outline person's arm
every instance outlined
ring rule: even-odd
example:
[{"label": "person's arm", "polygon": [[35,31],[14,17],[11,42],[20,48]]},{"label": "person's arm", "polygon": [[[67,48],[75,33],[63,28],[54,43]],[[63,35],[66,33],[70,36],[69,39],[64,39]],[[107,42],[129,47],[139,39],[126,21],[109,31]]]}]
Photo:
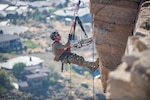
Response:
[{"label": "person's arm", "polygon": [[68,41],[65,45],[60,48],[63,49],[71,48],[73,46],[70,46],[70,40],[72,40],[73,35],[72,34],[68,34]]},{"label": "person's arm", "polygon": [[58,43],[56,47],[59,49],[64,50],[68,49],[66,48],[71,48],[73,46],[70,46],[70,41],[72,38],[72,34],[69,34],[68,36],[68,40],[66,44],[64,45],[63,45],[60,43]]},{"label": "person's arm", "polygon": [[61,49],[65,49],[70,48],[70,40],[68,39],[67,43],[61,47]]}]

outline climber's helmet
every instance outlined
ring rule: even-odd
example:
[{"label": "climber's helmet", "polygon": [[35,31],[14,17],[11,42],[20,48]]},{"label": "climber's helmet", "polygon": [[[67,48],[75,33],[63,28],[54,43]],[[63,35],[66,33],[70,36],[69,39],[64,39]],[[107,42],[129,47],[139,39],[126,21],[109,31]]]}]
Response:
[{"label": "climber's helmet", "polygon": [[50,38],[53,40],[55,40],[55,37],[58,33],[58,31],[55,31],[50,34]]}]

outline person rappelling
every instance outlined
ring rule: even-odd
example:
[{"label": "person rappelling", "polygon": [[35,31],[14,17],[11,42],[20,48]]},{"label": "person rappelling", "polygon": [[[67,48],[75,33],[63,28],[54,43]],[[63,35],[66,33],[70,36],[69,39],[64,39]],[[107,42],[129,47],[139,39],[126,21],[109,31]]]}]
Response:
[{"label": "person rappelling", "polygon": [[56,31],[55,31],[50,34],[50,38],[53,40],[52,47],[53,54],[55,55],[54,60],[55,61],[60,61],[64,64],[70,63],[75,64],[81,67],[85,67],[87,68],[92,72],[94,72],[99,66],[99,61],[98,57],[97,60],[94,62],[85,61],[84,57],[78,55],[74,53],[69,52],[68,49],[72,47],[70,43],[71,37],[72,39],[72,34],[69,34],[68,36],[68,40],[66,44],[63,44],[59,41],[61,41],[61,37],[59,33]]},{"label": "person rappelling", "polygon": [[[61,37],[59,33],[57,32],[59,31],[55,31],[50,34],[50,38],[54,41],[52,45],[52,49],[54,56],[55,54],[54,61],[61,61],[62,63],[62,72],[63,70],[63,64],[68,64],[66,63],[75,64],[81,67],[85,67],[89,69],[92,73],[93,72],[99,67],[99,58],[97,58],[95,62],[93,62],[85,61],[84,57],[81,56],[74,53],[71,53],[71,52],[70,48],[74,47],[79,48],[83,46],[87,45],[91,43],[93,39],[92,38],[88,38],[88,37],[85,31],[81,21],[79,17],[77,16],[79,8],[79,6],[81,2],[80,0],[79,1],[76,5],[74,15],[72,22],[72,23],[69,35],[68,36],[68,42],[65,44],[63,44],[59,41],[61,41]],[[80,27],[87,39],[83,39],[79,41],[77,42],[79,43],[71,44],[70,41],[73,40],[74,40],[75,34],[76,24],[78,23]]]}]

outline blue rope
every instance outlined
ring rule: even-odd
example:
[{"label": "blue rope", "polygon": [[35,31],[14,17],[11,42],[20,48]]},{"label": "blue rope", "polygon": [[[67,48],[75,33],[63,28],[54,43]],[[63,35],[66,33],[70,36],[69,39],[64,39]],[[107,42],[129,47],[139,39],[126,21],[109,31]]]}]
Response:
[{"label": "blue rope", "polygon": [[[94,40],[93,38],[92,49],[93,53],[92,51],[93,62],[93,65],[92,66],[94,71]],[[94,72],[92,73],[93,77],[93,100],[94,100],[94,89],[95,91],[94,84]]]}]

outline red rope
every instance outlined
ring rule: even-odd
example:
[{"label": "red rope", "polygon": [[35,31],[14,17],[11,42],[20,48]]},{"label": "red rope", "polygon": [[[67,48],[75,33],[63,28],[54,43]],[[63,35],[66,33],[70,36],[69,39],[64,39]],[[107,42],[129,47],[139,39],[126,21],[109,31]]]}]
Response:
[{"label": "red rope", "polygon": [[[76,5],[73,18],[72,17],[72,22],[70,30],[70,34],[72,34],[75,21],[76,12],[77,14],[78,12],[79,7],[80,3],[80,0],[79,1],[77,5],[76,3]],[[72,67],[70,63],[70,100],[72,100]],[[68,50],[69,53],[71,51],[69,47]]]},{"label": "red rope", "polygon": [[72,72],[71,74],[72,70],[72,66],[70,64],[70,100],[72,100]]},{"label": "red rope", "polygon": [[78,11],[79,5],[80,4],[76,4],[76,5],[73,18],[72,17],[72,22],[70,30],[70,34],[72,34],[73,30],[73,28],[75,20],[75,16]]},{"label": "red rope", "polygon": [[[76,4],[75,8],[74,15],[72,19],[72,25],[71,23],[70,33],[68,34],[72,34],[73,33],[73,29],[75,21],[75,16],[78,11],[79,7],[79,3],[77,4]],[[70,48],[68,48],[68,52],[71,52]]]}]

